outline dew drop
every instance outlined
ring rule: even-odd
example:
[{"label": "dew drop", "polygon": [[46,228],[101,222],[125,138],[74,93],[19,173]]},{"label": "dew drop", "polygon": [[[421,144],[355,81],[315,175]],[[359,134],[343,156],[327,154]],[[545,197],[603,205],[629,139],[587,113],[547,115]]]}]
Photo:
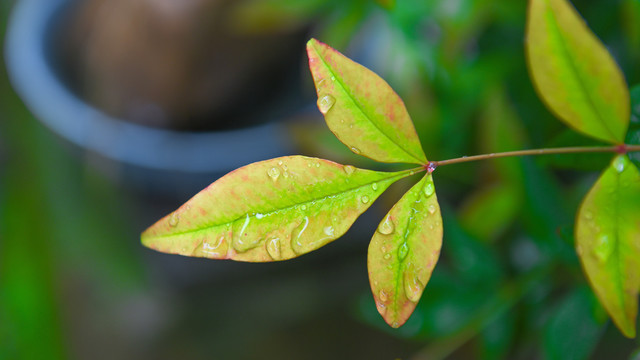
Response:
[{"label": "dew drop", "polygon": [[[232,245],[235,250],[239,252],[244,252],[256,246],[260,242],[261,238],[252,238],[246,231],[249,225],[251,220],[251,216],[246,213],[244,221],[238,231],[233,231]],[[236,221],[234,224],[234,226],[240,222]]]},{"label": "dew drop", "polygon": [[306,211],[307,209],[307,205],[303,205],[305,204],[301,205],[301,209],[302,211]]},{"label": "dew drop", "polygon": [[350,175],[354,173],[356,168],[350,165],[345,165],[343,168],[344,172],[348,175]]},{"label": "dew drop", "polygon": [[398,257],[400,261],[402,261],[407,257],[409,250],[409,246],[405,241],[400,247],[398,250]]},{"label": "dew drop", "polygon": [[256,213],[255,215],[256,219],[261,219],[265,217],[265,215],[260,213]]},{"label": "dew drop", "polygon": [[394,328],[398,328],[400,326],[398,322],[393,322],[393,324],[391,326]]},{"label": "dew drop", "polygon": [[327,114],[331,108],[332,108],[336,101],[336,100],[333,96],[329,95],[325,95],[320,98],[319,99],[317,103],[319,109],[322,114]]},{"label": "dew drop", "polygon": [[608,235],[604,234],[599,236],[596,240],[595,246],[594,247],[593,252],[595,256],[601,263],[605,263],[609,258],[613,251],[613,245]]},{"label": "dew drop", "polygon": [[267,172],[268,176],[274,181],[276,181],[280,175],[280,171],[275,167],[271,167]]},{"label": "dew drop", "polygon": [[384,259],[386,260],[390,260],[391,258],[391,254],[388,253],[384,255]]},{"label": "dew drop", "polygon": [[421,296],[422,292],[423,286],[419,279],[414,275],[413,271],[409,271],[404,274],[404,285],[405,294],[410,301],[414,302],[418,302]]},{"label": "dew drop", "polygon": [[391,216],[387,216],[384,221],[380,224],[378,228],[378,232],[384,235],[388,235],[393,233],[395,229],[394,223],[392,221],[390,217]]},{"label": "dew drop", "polygon": [[224,242],[224,236],[220,236],[215,244],[211,244],[205,241],[203,241],[202,246],[202,252],[210,256],[215,257],[219,257],[224,253],[226,253],[226,246],[225,246],[221,248]]},{"label": "dew drop", "polygon": [[281,159],[279,162],[278,160],[278,165],[282,166],[283,165],[283,161]]},{"label": "dew drop", "polygon": [[318,168],[320,167],[320,163],[318,161],[316,164],[315,162],[315,167]]},{"label": "dew drop", "polygon": [[335,81],[336,80],[335,76],[331,76],[331,81]]},{"label": "dew drop", "polygon": [[304,253],[303,243],[302,245],[301,240],[303,235],[306,230],[309,223],[309,218],[305,216],[301,223],[292,230],[291,237],[291,248],[296,254],[300,254]]},{"label": "dew drop", "polygon": [[180,216],[177,212],[174,212],[170,215],[169,220],[169,224],[171,227],[175,227],[177,226],[179,222]]},{"label": "dew drop", "polygon": [[426,197],[429,197],[433,195],[435,191],[435,190],[434,186],[432,182],[430,182],[426,184],[424,188],[424,193]]},{"label": "dew drop", "polygon": [[434,214],[436,211],[437,210],[435,205],[434,204],[430,204],[428,207],[428,211],[430,214]]},{"label": "dew drop", "polygon": [[335,233],[335,228],[334,230],[333,226],[326,226],[323,230],[326,236],[333,237]]},{"label": "dew drop", "polygon": [[614,166],[616,170],[618,173],[622,173],[625,170],[626,160],[624,156],[618,156],[614,162]]},{"label": "dew drop", "polygon": [[370,200],[368,196],[366,195],[364,195],[361,197],[361,201],[363,204],[367,204],[369,201]]},{"label": "dew drop", "polygon": [[378,190],[378,186],[377,183],[373,183],[371,186],[372,190],[376,191]]},{"label": "dew drop", "polygon": [[385,302],[389,301],[388,300],[388,296],[387,294],[384,290],[380,290],[379,295],[379,297],[380,301]]},{"label": "dew drop", "polygon": [[354,152],[356,154],[360,154],[360,150],[359,149],[355,147],[351,147],[352,152]]},{"label": "dew drop", "polygon": [[273,237],[275,238],[272,238],[266,242],[266,248],[269,255],[273,260],[277,260],[281,259],[281,242],[279,238],[277,237]]}]

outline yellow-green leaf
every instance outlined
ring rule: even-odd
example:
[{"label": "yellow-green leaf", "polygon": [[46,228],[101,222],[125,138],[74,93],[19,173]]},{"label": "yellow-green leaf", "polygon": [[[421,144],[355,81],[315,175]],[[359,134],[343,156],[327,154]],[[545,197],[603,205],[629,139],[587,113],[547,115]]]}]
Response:
[{"label": "yellow-green leaf", "polygon": [[443,236],[442,219],[431,175],[427,175],[407,192],[383,219],[371,241],[368,252],[368,268],[371,287],[378,310],[388,324],[395,328],[405,323],[412,313],[424,290],[439,257]]},{"label": "yellow-green leaf", "polygon": [[603,141],[614,143],[623,143],[629,119],[629,98],[628,89],[622,74],[616,63],[603,45],[589,29],[572,5],[565,0],[530,0],[527,29],[527,56],[529,67],[534,84],[539,94],[550,110],[570,126],[582,133]]},{"label": "yellow-green leaf", "polygon": [[301,156],[289,156],[254,163],[231,172],[210,185],[176,210],[153,225],[142,234],[142,244],[162,252],[191,256],[257,262],[263,262],[289,259],[314,250],[342,236],[356,220],[390,184],[403,177],[410,175],[412,171],[382,172],[359,169],[349,165],[342,165],[326,160]]},{"label": "yellow-green leaf", "polygon": [[411,163],[426,164],[427,160],[410,117],[402,100],[384,80],[368,69],[352,61],[334,49],[312,38],[307,45],[310,66],[318,96],[318,108],[322,112],[331,131],[354,152],[378,161],[392,163]]},{"label": "yellow-green leaf", "polygon": [[617,326],[626,337],[634,337],[638,303],[637,296],[640,289],[640,173],[625,155],[619,155],[612,162],[589,192],[581,205],[577,218],[575,232],[576,248],[585,272],[598,298]]}]

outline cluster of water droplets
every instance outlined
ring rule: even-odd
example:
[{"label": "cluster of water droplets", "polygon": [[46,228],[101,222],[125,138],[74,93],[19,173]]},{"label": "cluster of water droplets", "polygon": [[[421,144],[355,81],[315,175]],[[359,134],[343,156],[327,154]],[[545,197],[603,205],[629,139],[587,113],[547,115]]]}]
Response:
[{"label": "cluster of water droplets", "polygon": [[[416,302],[420,299],[424,286],[417,275],[415,267],[412,263],[406,263],[403,275],[403,286],[405,295],[408,300],[412,302]],[[388,236],[393,235],[396,231],[396,225],[393,218],[388,214],[378,227],[377,232],[383,235]],[[406,260],[410,251],[410,246],[406,240],[400,244],[397,250],[397,258],[401,263]],[[378,307],[381,311],[385,309],[389,296],[387,292],[383,289],[378,292]],[[435,194],[435,189],[432,181],[429,179],[422,190],[423,196],[429,199]],[[384,260],[391,260],[392,255],[387,246],[383,245],[381,248]],[[437,207],[433,202],[426,207],[428,212],[431,216],[437,212]],[[390,262],[387,266],[392,270],[394,265]],[[433,229],[433,225],[431,225],[430,229]]]}]

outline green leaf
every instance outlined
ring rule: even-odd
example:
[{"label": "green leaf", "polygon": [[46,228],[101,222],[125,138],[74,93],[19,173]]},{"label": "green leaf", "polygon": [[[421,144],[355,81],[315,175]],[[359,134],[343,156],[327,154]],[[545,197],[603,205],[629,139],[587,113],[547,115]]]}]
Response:
[{"label": "green leaf", "polygon": [[288,156],[254,163],[238,169],[224,176],[200,192],[174,212],[160,220],[142,234],[142,244],[162,252],[192,256],[255,262],[263,262],[290,259],[314,250],[342,236],[356,220],[390,184],[414,172],[409,170],[398,172],[379,172],[354,168],[349,165],[342,165],[326,160],[301,156]]},{"label": "green leaf", "polygon": [[529,67],[534,84],[539,94],[550,110],[571,127],[582,133],[600,140],[613,143],[623,143],[629,119],[629,94],[623,75],[615,62],[603,45],[589,29],[574,8],[566,0],[530,0],[528,17],[526,49]]},{"label": "green leaf", "polygon": [[312,38],[307,45],[310,67],[314,80],[318,96],[318,107],[323,114],[330,129],[338,138],[354,152],[378,161],[392,163],[396,162],[426,164],[427,160],[412,122],[402,100],[383,79],[364,67],[354,62],[330,47]]},{"label": "green leaf", "polygon": [[410,189],[383,219],[371,241],[368,252],[368,268],[371,287],[379,312],[388,324],[395,328],[405,323],[416,306],[439,258],[443,235],[441,214],[432,178],[430,173]]},{"label": "green leaf", "polygon": [[589,288],[582,287],[577,289],[563,299],[553,311],[550,319],[544,329],[544,345],[545,359],[588,359],[596,346],[603,332],[603,326],[599,323],[594,308],[598,307],[597,302]]},{"label": "green leaf", "polygon": [[640,286],[640,203],[640,173],[625,155],[618,155],[611,163],[588,193],[581,206],[577,217],[575,235],[577,252],[590,283],[600,301],[622,333],[628,337],[634,337],[637,311],[637,297]]}]

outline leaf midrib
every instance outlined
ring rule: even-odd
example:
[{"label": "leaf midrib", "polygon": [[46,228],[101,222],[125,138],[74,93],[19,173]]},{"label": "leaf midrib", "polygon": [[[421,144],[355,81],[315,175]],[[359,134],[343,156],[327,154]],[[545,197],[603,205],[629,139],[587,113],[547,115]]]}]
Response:
[{"label": "leaf midrib", "polygon": [[[312,199],[269,211],[261,213],[265,216],[278,212],[283,211],[302,205],[306,204],[326,198],[348,193],[373,184],[383,181],[394,180],[394,182],[402,178],[409,176],[413,170],[405,170],[405,171],[390,173],[395,175],[373,181],[367,182],[359,186],[348,189],[344,191],[336,192],[322,196],[316,197]],[[204,227],[191,230],[184,231],[167,234],[163,234],[151,236],[150,238],[164,238],[183,235],[187,234],[191,234],[207,230],[216,227],[232,224],[241,219],[246,219],[246,211],[245,214],[226,222],[208,225]],[[256,216],[255,215],[249,215],[250,219]]]},{"label": "leaf midrib", "polygon": [[[396,273],[394,293],[394,306],[396,318],[397,320],[399,313],[400,306],[399,308],[398,302],[400,291],[404,292],[404,288],[399,289],[400,281],[404,282],[404,271],[400,271],[404,262],[404,260],[400,261],[398,265],[398,270]],[[401,236],[402,242],[400,243],[400,247],[404,243],[409,236],[412,229],[410,229],[411,224],[412,214],[410,214],[407,218],[402,237]],[[421,195],[421,193],[428,182],[427,180],[428,174],[419,182],[424,182],[420,188],[413,194],[415,195],[412,200],[409,204],[415,204]],[[411,212],[411,208],[410,206],[409,212]],[[394,251],[398,252],[398,248]],[[407,257],[409,256],[407,253]]]},{"label": "leaf midrib", "polygon": [[314,50],[325,67],[332,76],[335,77],[337,83],[339,84],[342,91],[352,102],[367,120],[382,134],[401,150],[412,158],[416,160],[418,164],[422,164],[423,160],[420,159],[410,152],[403,147],[386,133],[373,121],[371,119],[364,110],[359,102],[352,96],[349,93],[346,89],[346,87],[341,78],[341,77],[336,74],[331,66],[327,63],[322,55],[318,50],[314,44],[313,46]]}]

